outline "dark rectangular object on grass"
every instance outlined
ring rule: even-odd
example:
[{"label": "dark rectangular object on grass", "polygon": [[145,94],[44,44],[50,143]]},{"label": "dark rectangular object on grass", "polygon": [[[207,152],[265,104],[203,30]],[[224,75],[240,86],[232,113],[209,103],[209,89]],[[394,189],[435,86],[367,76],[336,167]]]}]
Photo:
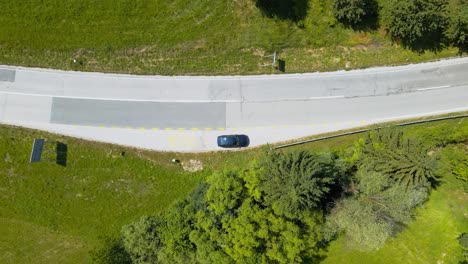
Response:
[{"label": "dark rectangular object on grass", "polygon": [[34,139],[32,150],[30,158],[30,163],[37,162],[39,162],[41,159],[43,148],[45,143],[45,139]]}]

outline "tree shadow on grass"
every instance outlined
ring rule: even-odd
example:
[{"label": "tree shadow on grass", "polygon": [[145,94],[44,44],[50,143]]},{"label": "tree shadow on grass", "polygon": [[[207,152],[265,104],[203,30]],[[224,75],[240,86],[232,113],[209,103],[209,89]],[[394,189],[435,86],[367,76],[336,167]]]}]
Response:
[{"label": "tree shadow on grass", "polygon": [[404,47],[420,54],[422,54],[427,51],[430,51],[435,53],[439,52],[447,46],[448,41],[444,35],[443,31],[427,33],[425,35],[414,38],[393,38],[393,41],[401,43],[403,47]]},{"label": "tree shadow on grass", "polygon": [[91,256],[94,263],[102,263],[123,264],[131,264],[132,262],[130,256],[124,248],[122,240],[118,239],[106,238],[103,247],[98,250],[91,251]]},{"label": "tree shadow on grass", "polygon": [[308,8],[308,4],[309,0],[256,0],[256,5],[267,17],[283,19],[284,20],[289,20],[295,22],[301,21],[306,17]]},{"label": "tree shadow on grass", "polygon": [[68,148],[66,144],[59,142],[57,142],[56,145],[56,164],[63,166],[66,166],[67,164],[67,158]]}]

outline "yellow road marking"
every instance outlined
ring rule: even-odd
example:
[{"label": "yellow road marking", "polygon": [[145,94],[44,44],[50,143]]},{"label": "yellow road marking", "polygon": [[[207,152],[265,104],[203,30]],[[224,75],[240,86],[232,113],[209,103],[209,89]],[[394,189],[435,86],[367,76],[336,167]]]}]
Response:
[{"label": "yellow road marking", "polygon": [[164,129],[166,130],[172,130],[172,128],[168,127],[166,128]]},{"label": "yellow road marking", "polygon": [[200,128],[191,128],[191,130],[196,131],[200,130],[198,129]]},{"label": "yellow road marking", "polygon": [[185,128],[178,128],[177,130],[181,131],[185,130]]}]

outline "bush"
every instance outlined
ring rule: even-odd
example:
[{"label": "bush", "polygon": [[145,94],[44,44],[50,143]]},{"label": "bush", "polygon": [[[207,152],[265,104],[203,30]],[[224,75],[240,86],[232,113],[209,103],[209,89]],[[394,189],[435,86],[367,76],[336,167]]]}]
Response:
[{"label": "bush", "polygon": [[441,154],[440,165],[442,173],[446,175],[454,175],[458,179],[463,181],[468,182],[468,152],[463,144],[459,144],[457,145],[450,145],[442,149]]},{"label": "bush", "polygon": [[348,26],[355,27],[359,27],[366,26],[372,28],[376,28],[376,23],[378,12],[378,6],[375,0],[334,0],[334,12],[337,19],[344,24]]},{"label": "bush", "polygon": [[357,174],[358,186],[353,188],[353,196],[340,200],[332,210],[330,215],[327,219],[326,230],[326,234],[330,237],[337,233],[344,232],[351,246],[361,251],[375,250],[381,248],[388,238],[397,233],[400,228],[411,221],[413,216],[413,209],[427,199],[428,191],[427,189],[419,187],[409,189],[390,180],[385,175],[361,169]]},{"label": "bush", "polygon": [[460,52],[468,52],[468,0],[460,0],[459,2],[452,11],[450,22],[449,26],[446,33],[447,36],[450,40],[453,45],[459,48]]},{"label": "bush", "polygon": [[445,32],[448,26],[447,0],[387,0],[383,9],[383,20],[389,33],[393,40],[400,42],[404,46],[413,50],[420,52],[427,50],[437,51],[443,48],[447,42]]},{"label": "bush", "polygon": [[144,216],[137,222],[123,227],[122,230],[123,243],[125,250],[129,253],[132,263],[140,264],[157,262],[157,256],[161,245],[159,231],[161,224],[161,219],[154,217]]}]

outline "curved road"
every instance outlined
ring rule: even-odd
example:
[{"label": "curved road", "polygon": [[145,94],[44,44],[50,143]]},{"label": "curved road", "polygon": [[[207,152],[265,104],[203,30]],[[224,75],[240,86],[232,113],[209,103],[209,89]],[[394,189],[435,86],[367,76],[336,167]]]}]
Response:
[{"label": "curved road", "polygon": [[284,75],[213,77],[183,77],[139,76],[93,73],[72,72],[0,66],[0,122],[45,130],[78,137],[150,149],[182,151],[202,151],[218,149],[216,145],[216,135],[228,133],[243,133],[251,137],[251,146],[287,140],[314,134],[355,127],[378,122],[442,113],[468,110],[468,57],[436,62],[396,67],[384,67],[353,71]]}]

